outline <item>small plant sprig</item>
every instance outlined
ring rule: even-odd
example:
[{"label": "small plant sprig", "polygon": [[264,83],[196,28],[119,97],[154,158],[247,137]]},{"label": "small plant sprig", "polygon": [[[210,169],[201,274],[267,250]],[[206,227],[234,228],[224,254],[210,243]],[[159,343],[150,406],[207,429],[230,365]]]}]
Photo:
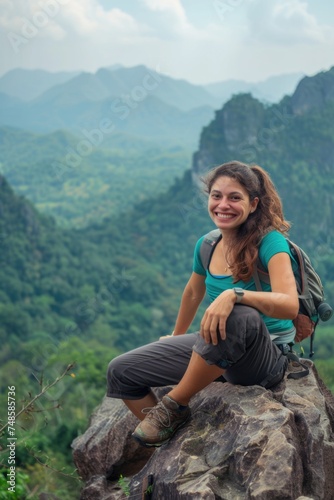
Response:
[{"label": "small plant sprig", "polygon": [[[54,386],[67,375],[71,375],[69,376],[74,377],[76,376],[72,373],[68,374],[72,369],[76,363],[70,363],[66,368],[62,374],[53,381],[43,386],[43,379],[40,380],[39,383],[42,389],[39,393],[32,398],[29,402],[25,404],[19,412],[14,416],[16,420],[20,415],[24,413],[29,414],[29,412],[35,411],[34,406],[35,401],[42,397],[48,390]],[[0,436],[4,430],[8,427],[9,423],[8,422],[0,428]],[[58,406],[54,407],[57,408]]]},{"label": "small plant sprig", "polygon": [[130,485],[129,487],[130,480],[122,475],[120,475],[118,480],[118,484],[122,490],[125,496],[128,497],[130,496]]}]

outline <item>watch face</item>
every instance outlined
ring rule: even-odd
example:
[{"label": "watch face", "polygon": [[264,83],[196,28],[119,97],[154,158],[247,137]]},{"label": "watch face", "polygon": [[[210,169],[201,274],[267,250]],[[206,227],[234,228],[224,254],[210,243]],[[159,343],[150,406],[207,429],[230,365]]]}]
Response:
[{"label": "watch face", "polygon": [[234,291],[237,297],[237,303],[241,301],[243,296],[244,296],[244,290],[241,288],[234,288]]}]

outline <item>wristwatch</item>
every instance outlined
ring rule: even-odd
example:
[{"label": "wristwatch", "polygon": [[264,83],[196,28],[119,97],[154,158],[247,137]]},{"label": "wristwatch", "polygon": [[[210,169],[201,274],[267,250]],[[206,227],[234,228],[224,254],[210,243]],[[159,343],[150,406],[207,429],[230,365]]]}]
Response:
[{"label": "wristwatch", "polygon": [[236,303],[240,303],[244,295],[244,290],[242,288],[237,287],[233,288],[233,289],[236,295]]}]

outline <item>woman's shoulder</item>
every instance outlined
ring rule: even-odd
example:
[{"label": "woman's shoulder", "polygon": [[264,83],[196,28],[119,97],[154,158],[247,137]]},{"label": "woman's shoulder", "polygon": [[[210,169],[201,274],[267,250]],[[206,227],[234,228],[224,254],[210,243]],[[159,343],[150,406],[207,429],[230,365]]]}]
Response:
[{"label": "woman's shoulder", "polygon": [[261,262],[267,265],[271,257],[278,253],[282,252],[287,253],[291,255],[288,243],[286,237],[280,232],[276,230],[271,230],[266,233],[262,239],[259,248],[259,255]]},{"label": "woman's shoulder", "polygon": [[272,230],[268,230],[264,235],[261,240],[260,246],[268,244],[281,243],[279,244],[285,243],[288,247],[286,238],[280,231],[273,229]]}]

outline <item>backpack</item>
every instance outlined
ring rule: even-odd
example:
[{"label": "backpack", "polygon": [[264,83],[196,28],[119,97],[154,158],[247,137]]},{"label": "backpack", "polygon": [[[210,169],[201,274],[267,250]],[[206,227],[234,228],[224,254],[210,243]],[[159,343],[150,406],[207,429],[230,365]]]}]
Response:
[{"label": "backpack", "polygon": [[[298,343],[310,336],[310,358],[314,355],[313,345],[315,330],[320,318],[323,321],[328,321],[332,315],[333,311],[330,305],[325,302],[324,290],[321,280],[319,276],[313,267],[309,256],[297,244],[286,238],[292,255],[295,259],[298,265],[298,272],[294,272],[299,300],[299,311],[297,316],[293,321],[296,331],[295,342]],[[203,267],[207,270],[213,249],[221,238],[221,232],[217,229],[209,232],[205,236],[200,249],[200,256]],[[265,270],[259,258],[258,259],[257,265],[253,273],[253,278],[258,291],[262,291],[261,281],[270,285],[269,275]]]}]

